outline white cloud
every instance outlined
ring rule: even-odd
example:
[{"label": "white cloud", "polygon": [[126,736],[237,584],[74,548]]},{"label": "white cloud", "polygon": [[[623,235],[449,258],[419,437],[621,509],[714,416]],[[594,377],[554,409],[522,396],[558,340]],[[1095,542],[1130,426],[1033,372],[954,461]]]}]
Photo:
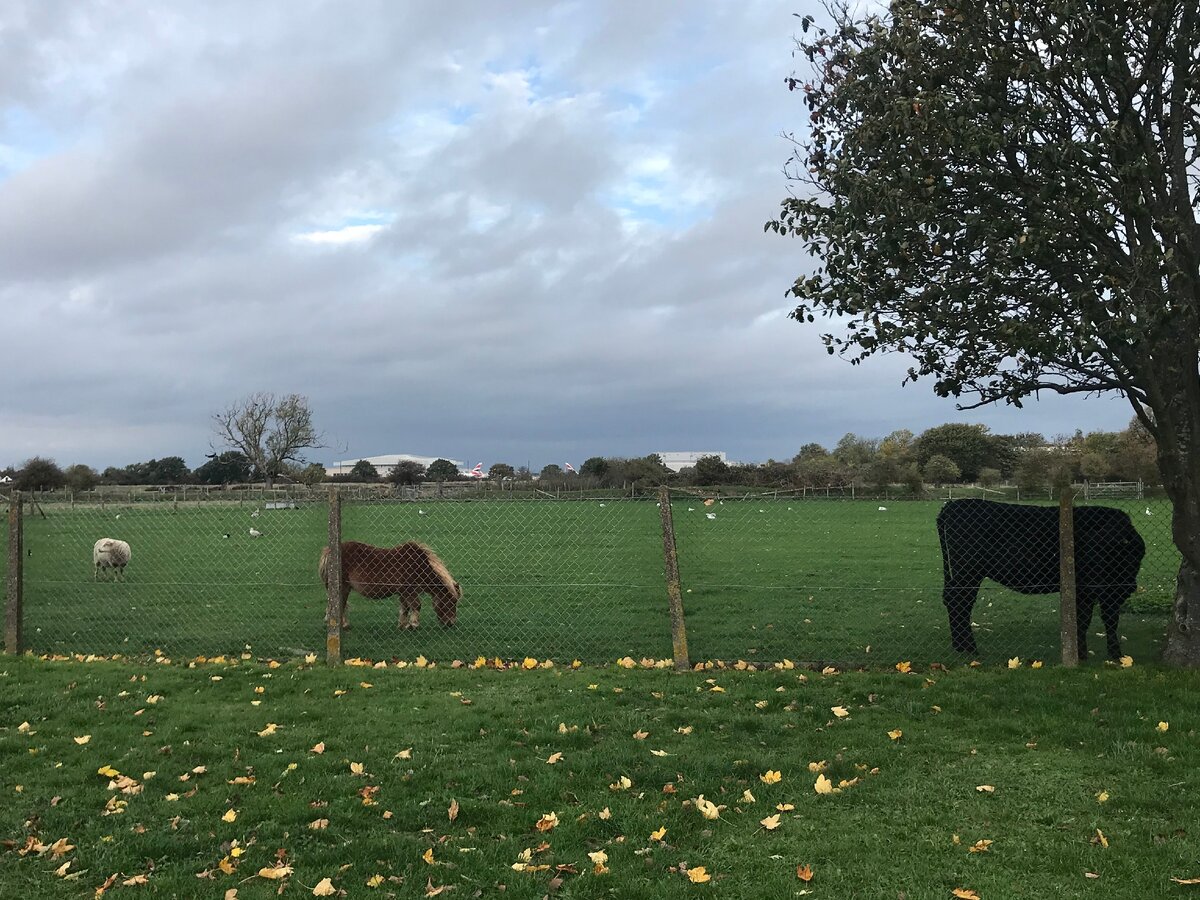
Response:
[{"label": "white cloud", "polygon": [[312,231],[295,235],[292,239],[298,242],[320,245],[337,245],[360,244],[365,243],[374,237],[387,226],[380,224],[362,224],[358,225],[348,225],[334,230]]}]

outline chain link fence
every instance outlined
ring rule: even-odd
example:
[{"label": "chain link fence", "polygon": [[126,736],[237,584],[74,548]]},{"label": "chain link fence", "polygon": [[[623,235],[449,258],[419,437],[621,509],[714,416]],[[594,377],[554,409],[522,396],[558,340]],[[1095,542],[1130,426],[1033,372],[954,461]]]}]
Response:
[{"label": "chain link fence", "polygon": [[[1058,595],[1021,592],[1057,586],[1057,502],[981,507],[942,525],[951,565],[955,633],[942,596],[945,576],[938,522],[943,509],[964,509],[963,501],[792,497],[776,493],[738,498],[675,493],[670,500],[690,661],[799,662],[845,666],[1011,658],[1060,659]],[[249,652],[264,658],[325,652],[326,591],[318,575],[318,559],[328,543],[328,496],[320,493],[235,498],[215,492],[207,497],[150,493],[100,501],[43,496],[23,506],[23,647],[36,653],[150,655],[157,650],[174,658]],[[403,628],[398,599],[349,598],[349,629],[340,637],[343,658],[450,660],[548,658],[561,662],[672,657],[672,636],[659,495],[413,500],[343,491],[341,538],[382,547],[418,540],[436,553],[463,590],[453,628],[443,628],[425,596],[418,629]],[[1111,498],[1088,500],[1076,498],[1076,565],[1081,595],[1111,597],[1129,590],[1119,624],[1123,652],[1144,660],[1159,656],[1180,560],[1170,536],[1171,505],[1162,499]],[[126,541],[132,554],[123,572],[93,566],[93,545],[101,537]],[[1101,614],[1086,631],[1092,657],[1107,655]],[[1140,564],[1128,571],[1139,539],[1145,548]]]}]

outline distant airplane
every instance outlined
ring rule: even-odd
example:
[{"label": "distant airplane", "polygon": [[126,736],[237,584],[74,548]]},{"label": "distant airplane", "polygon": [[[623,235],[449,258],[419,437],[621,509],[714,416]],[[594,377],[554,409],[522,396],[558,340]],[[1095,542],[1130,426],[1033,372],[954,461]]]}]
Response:
[{"label": "distant airplane", "polygon": [[479,479],[481,479],[485,477],[482,467],[482,463],[480,462],[468,473],[469,477],[473,477]]},{"label": "distant airplane", "polygon": [[577,474],[575,469],[569,462],[564,464],[564,468],[566,473]]}]

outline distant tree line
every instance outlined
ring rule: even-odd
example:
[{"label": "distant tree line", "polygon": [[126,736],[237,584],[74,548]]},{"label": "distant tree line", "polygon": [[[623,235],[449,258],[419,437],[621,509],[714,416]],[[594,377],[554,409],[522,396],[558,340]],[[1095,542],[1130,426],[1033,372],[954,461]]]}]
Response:
[{"label": "distant tree line", "polygon": [[[878,439],[847,433],[831,449],[816,443],[804,444],[790,460],[770,459],[763,463],[728,463],[716,455],[700,457],[695,465],[673,473],[656,453],[635,458],[594,456],[584,461],[576,473],[550,463],[535,475],[528,467],[499,462],[490,466],[485,480],[515,487],[536,481],[541,488],[623,488],[668,483],[684,486],[734,485],[788,488],[822,488],[855,485],[876,489],[905,484],[917,492],[925,486],[972,483],[989,487],[1001,483],[1014,484],[1026,491],[1042,490],[1064,474],[1074,481],[1140,481],[1151,486],[1160,483],[1153,439],[1136,418],[1124,431],[1055,436],[1051,441],[1036,433],[992,434],[985,425],[952,423],[933,427],[917,435],[902,429]],[[205,463],[192,471],[178,455],[98,471],[80,463],[62,469],[51,459],[36,456],[17,468],[0,470],[20,490],[92,489],[100,485],[224,485],[264,480],[256,465],[240,450],[211,454]],[[274,479],[311,485],[326,481],[359,483],[388,482],[398,487],[416,485],[425,481],[446,482],[466,479],[449,459],[438,459],[426,467],[414,461],[402,461],[382,476],[373,464],[361,459],[346,474],[327,477],[323,465],[303,461],[279,466]]]}]

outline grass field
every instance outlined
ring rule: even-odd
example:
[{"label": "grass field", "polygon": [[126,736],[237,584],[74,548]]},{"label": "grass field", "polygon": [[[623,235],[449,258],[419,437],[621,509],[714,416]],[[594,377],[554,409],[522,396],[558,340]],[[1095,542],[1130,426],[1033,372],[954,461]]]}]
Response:
[{"label": "grass field", "polygon": [[[324,598],[314,569],[327,532],[327,509],[322,503],[252,515],[253,504],[156,502],[76,508],[47,505],[45,518],[29,510],[26,517],[26,645],[38,652],[144,653],[160,647],[174,656],[239,652],[248,644],[257,655],[283,657],[324,648]],[[440,630],[427,603],[423,627],[416,633],[398,631],[396,601],[351,600],[351,630],[344,639],[345,655],[378,658],[548,657],[592,661],[671,655],[659,515],[654,501],[586,501],[351,503],[344,505],[344,537],[385,545],[416,538],[433,546],[465,588],[456,629]],[[706,508],[693,499],[673,505],[692,659],[806,660],[891,666],[897,659],[938,660],[951,658],[941,591],[941,561],[933,522],[941,502],[729,501]],[[1157,658],[1178,559],[1169,536],[1169,506],[1126,502],[1148,545],[1139,592],[1121,620],[1127,651],[1139,660]],[[1057,659],[1057,597],[1024,597],[987,584],[975,611],[981,660],[1014,656]],[[135,548],[124,584],[95,583],[89,549],[99,536],[122,537]],[[251,539],[251,525],[264,533]]]},{"label": "grass field", "polygon": [[[1200,786],[1200,674],[1135,667],[980,669],[830,675],[790,671],[685,673],[614,669],[503,671],[278,667],[48,663],[27,657],[0,661],[0,896],[33,898],[114,896],[235,897],[310,896],[323,881],[350,897],[682,897],[949,898],[956,888],[983,898],[1189,898],[1196,890],[1170,881],[1200,876],[1200,842],[1193,801]],[[812,763],[835,785],[851,781],[838,793],[818,796]],[[701,815],[698,796],[716,805],[717,819]],[[282,882],[256,874],[288,867]]]}]

